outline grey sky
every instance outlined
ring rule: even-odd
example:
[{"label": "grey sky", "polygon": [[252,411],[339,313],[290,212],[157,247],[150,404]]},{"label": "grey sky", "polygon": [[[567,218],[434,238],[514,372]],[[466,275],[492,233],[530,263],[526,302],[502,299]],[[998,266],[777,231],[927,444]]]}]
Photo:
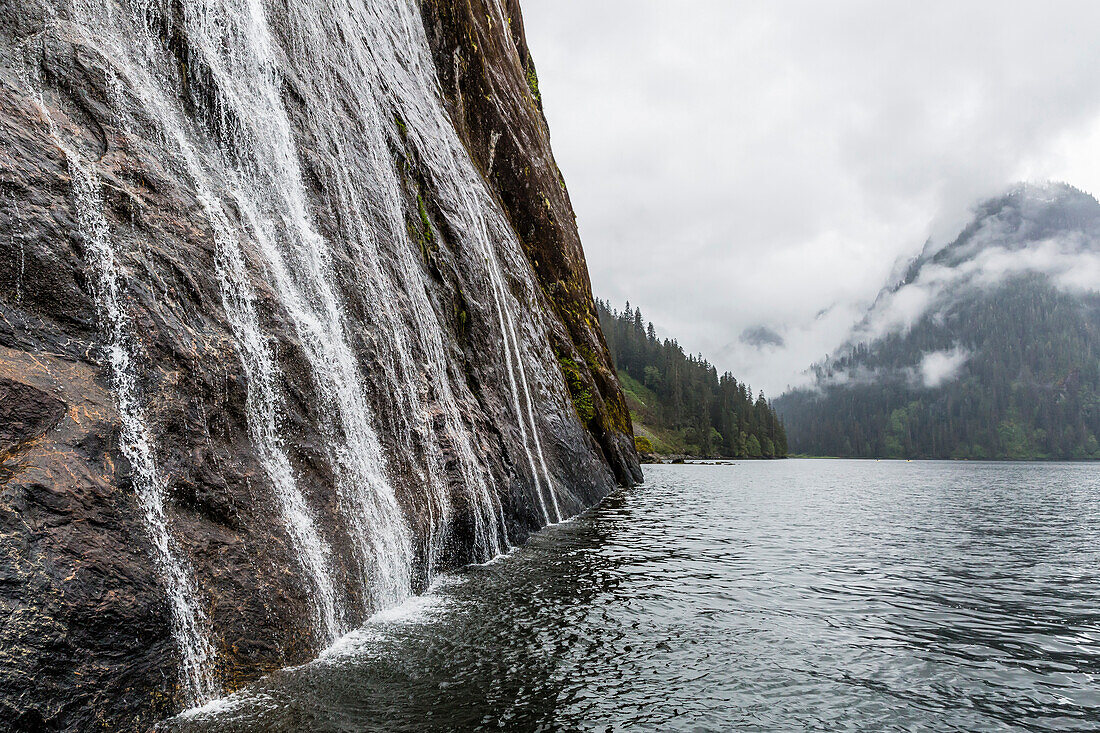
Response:
[{"label": "grey sky", "polygon": [[[971,205],[1021,179],[1059,179],[1100,194],[1100,2],[869,1],[743,2],[713,0],[522,0],[528,37],[537,66],[556,155],[569,186],[597,295],[638,305],[662,332],[775,397],[810,364],[837,346],[903,257],[917,255],[927,238],[953,238]],[[741,338],[767,326],[779,339]]]}]

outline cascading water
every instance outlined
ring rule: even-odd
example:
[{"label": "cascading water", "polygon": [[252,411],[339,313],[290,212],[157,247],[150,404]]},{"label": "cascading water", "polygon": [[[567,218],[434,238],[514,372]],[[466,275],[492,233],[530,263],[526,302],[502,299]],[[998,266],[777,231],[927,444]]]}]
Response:
[{"label": "cascading water", "polygon": [[[497,209],[443,112],[420,21],[410,4],[401,2],[352,5],[321,13],[307,5],[288,7],[292,21],[288,41],[295,56],[312,60],[314,87],[328,107],[313,111],[331,147],[338,151],[367,144],[367,175],[350,182],[340,175],[344,220],[356,223],[344,245],[356,251],[378,278],[373,283],[372,305],[380,305],[397,347],[389,354],[405,386],[402,396],[419,416],[424,412],[418,389],[408,376],[412,371],[391,302],[402,300],[412,310],[417,341],[427,358],[430,378],[442,403],[447,437],[456,448],[467,490],[473,499],[481,543],[489,557],[503,548],[496,522],[503,510],[472,454],[442,359],[441,328],[425,296],[421,269],[410,262],[412,244],[407,240],[399,205],[399,186],[384,131],[395,110],[406,120],[411,139],[433,175],[436,195],[450,204],[456,228],[482,251],[499,321],[507,369],[518,425],[545,521],[561,521],[555,484],[546,464],[512,309],[482,209]],[[299,240],[314,243],[308,250],[320,255],[305,263],[316,272],[325,272],[328,246],[309,223],[302,181],[286,115],[275,91],[270,39],[259,3],[248,2],[248,32],[227,42],[196,44],[202,49],[231,49],[221,57],[204,56],[236,118],[248,120],[262,109],[262,139],[285,142],[265,169],[281,170],[278,179]],[[384,269],[378,266],[378,239],[403,239],[408,246],[399,249],[399,283],[384,283]],[[211,29],[232,27],[232,12],[212,23],[218,12],[208,7],[201,26],[189,28],[192,41]],[[373,209],[356,187],[365,184],[383,205],[382,221],[365,228],[362,212]],[[356,132],[367,139],[347,139],[343,125],[333,124],[350,105],[355,105]],[[242,94],[226,94],[234,79],[260,79],[262,86]],[[335,293],[321,288],[320,295],[330,319],[338,316]],[[444,489],[434,488],[434,503],[446,518],[448,505]],[[516,243],[505,222],[497,222],[497,237]],[[332,90],[353,87],[351,98],[334,99]],[[335,49],[345,57],[333,60],[331,38],[347,39]],[[255,237],[262,243],[272,240],[260,230]],[[267,255],[277,273],[278,256]],[[341,68],[343,76],[331,76],[332,68]],[[351,169],[341,152],[342,169]],[[239,131],[235,144],[240,145],[245,134]],[[274,129],[264,130],[270,120],[277,123]],[[251,52],[240,50],[242,38]],[[554,515],[545,504],[548,493]],[[252,105],[231,103],[243,99]]]},{"label": "cascading water", "polygon": [[386,472],[382,447],[375,432],[360,369],[351,347],[341,302],[333,286],[334,277],[329,246],[314,227],[287,115],[280,99],[264,11],[258,2],[226,2],[184,7],[184,17],[193,54],[200,58],[217,83],[217,107],[212,111],[225,120],[234,119],[228,139],[236,159],[231,194],[265,263],[266,273],[280,303],[292,321],[311,368],[340,495],[364,579],[360,601],[370,611],[398,602],[410,593],[412,554],[410,532]]},{"label": "cascading water", "polygon": [[406,287],[383,281],[377,238],[365,221],[363,213],[369,197],[357,191],[341,176],[341,210],[356,227],[348,239],[360,243],[364,260],[381,276],[375,283],[387,286],[386,294],[379,294],[376,286],[371,288],[373,303],[379,304],[391,333],[396,335],[391,344],[381,346],[387,353],[387,363],[395,362],[398,382],[406,387],[402,392],[409,409],[420,419],[415,431],[425,440],[430,436],[433,449],[427,460],[432,510],[432,536],[429,541],[427,580],[432,580],[437,555],[442,551],[452,513],[441,458],[440,437],[428,418],[429,412],[420,396],[420,388],[416,385],[404,330],[392,304],[403,295],[413,318],[417,344],[426,358],[423,365],[445,421],[444,436],[457,455],[464,488],[477,508],[475,517],[476,551],[484,561],[502,552],[506,542],[502,515],[499,500],[488,486],[485,474],[474,455],[468,431],[461,419],[461,413],[451,385],[442,342],[442,328],[427,298],[422,272],[412,259],[412,250],[401,220],[396,174],[389,159],[372,153],[371,164],[377,174],[373,179],[387,192],[381,197],[387,212],[386,230],[394,240],[408,244],[398,252],[400,274]]},{"label": "cascading water", "polygon": [[168,593],[173,631],[181,653],[181,672],[191,703],[211,698],[218,691],[210,671],[214,655],[208,624],[192,580],[192,574],[168,528],[165,509],[164,481],[159,471],[146,426],[131,354],[132,327],[120,299],[119,269],[110,238],[108,224],[102,213],[98,176],[73,152],[66,149],[80,224],[89,239],[89,253],[96,284],[97,305],[107,330],[109,360],[122,428],[121,445],[134,473],[135,488]]},{"label": "cascading water", "polygon": [[[411,594],[416,577],[429,581],[454,529],[457,502],[473,527],[472,557],[486,561],[510,547],[502,493],[467,415],[474,404],[431,291],[425,253],[410,234],[405,204],[410,186],[394,157],[403,148],[424,167],[424,185],[460,246],[481,258],[465,264],[467,286],[492,299],[485,324],[503,346],[501,367],[542,521],[561,521],[559,490],[544,456],[532,387],[557,376],[553,360],[532,344],[546,341],[542,315],[526,313],[529,331],[521,332],[516,311],[534,297],[511,292],[501,256],[529,289],[532,276],[519,244],[447,117],[418,10],[407,0],[354,0],[345,4],[264,4],[259,0],[184,0],[181,4],[77,0],[72,11],[85,40],[118,68],[108,70],[108,93],[129,136],[150,128],[173,157],[176,176],[188,182],[214,234],[216,275],[226,322],[247,381],[245,410],[251,443],[269,481],[309,599],[312,628],[321,644],[329,642],[366,614],[393,605]],[[141,479],[142,500],[172,603],[174,625],[192,703],[213,695],[212,650],[198,593],[172,535],[148,432],[144,427],[115,272],[106,219],[95,217],[94,175],[74,154],[71,160],[84,228],[97,236],[96,263],[103,270],[100,300],[110,332],[116,387],[131,461]],[[356,608],[349,607],[336,582],[333,547],[303,489],[281,424],[286,380],[260,301],[261,288],[291,328],[312,385],[316,426],[323,436],[338,500],[338,517],[354,552]],[[324,234],[314,200],[302,165],[286,91],[296,84],[308,89],[312,143],[332,160],[323,169],[332,224]],[[392,440],[405,455],[386,457],[370,400],[370,375],[389,388],[393,401]],[[424,484],[398,501],[391,477],[399,465]],[[410,518],[427,517],[428,541],[423,557],[418,556]],[[381,336],[352,333],[351,308],[378,330]],[[305,79],[287,71],[286,54],[311,73]],[[369,275],[348,287],[347,269]],[[280,14],[276,37],[269,25],[268,12]],[[172,48],[169,37],[186,38],[185,48]],[[533,382],[525,362],[535,367],[541,382]],[[365,362],[383,371],[368,375]]]},{"label": "cascading water", "polygon": [[280,433],[278,419],[281,409],[281,394],[278,387],[279,372],[267,341],[260,329],[252,290],[242,254],[217,204],[206,193],[200,193],[200,198],[215,228],[218,245],[218,275],[222,288],[223,303],[237,342],[237,346],[248,380],[248,398],[247,413],[252,437],[275,491],[287,529],[296,550],[296,555],[313,588],[310,599],[314,609],[316,633],[323,644],[328,645],[346,630],[343,613],[333,584],[328,558],[331,550],[321,537],[312,514],[300,489]]},{"label": "cascading water", "polygon": [[[55,143],[63,152],[68,165],[78,224],[86,242],[86,253],[97,312],[106,342],[106,355],[121,425],[120,446],[131,467],[135,493],[154,552],[154,559],[167,592],[172,633],[180,654],[181,687],[188,702],[194,704],[213,697],[218,691],[211,669],[214,653],[208,621],[195,589],[191,570],[169,529],[165,505],[165,483],[159,469],[147,427],[133,356],[133,327],[123,302],[121,272],[110,233],[110,226],[104,214],[100,180],[93,166],[65,142],[40,95],[36,95]],[[32,87],[29,77],[24,80],[28,88]]]},{"label": "cascading water", "polygon": [[[378,274],[369,284],[372,305],[382,309],[388,331],[395,335],[386,360],[395,362],[414,414],[424,418],[428,414],[412,375],[419,368],[410,362],[410,351],[393,304],[403,302],[413,319],[412,330],[423,359],[428,384],[440,406],[445,423],[442,437],[456,454],[464,488],[475,511],[475,531],[480,557],[485,561],[507,548],[501,500],[490,486],[482,463],[475,455],[451,382],[443,341],[443,328],[428,298],[423,269],[414,259],[415,244],[409,240],[400,203],[402,196],[399,176],[390,153],[388,132],[393,113],[376,91],[391,85],[379,72],[397,70],[396,60],[374,58],[370,54],[380,50],[365,43],[348,42],[333,49],[323,44],[336,30],[322,25],[320,14],[305,11],[294,19],[302,37],[298,50],[318,69],[313,85],[334,116],[341,105],[355,104],[356,117],[364,122],[357,140],[349,139],[342,127],[325,128],[339,163],[341,217],[354,225],[347,234],[349,244],[356,245],[369,270]],[[330,93],[339,83],[329,75],[332,66],[356,70],[367,80],[353,100],[334,100]],[[441,468],[430,468],[434,502],[442,511],[436,518],[446,525],[450,508],[445,486],[440,486]],[[395,279],[389,279],[381,263],[380,240],[398,241]],[[352,146],[360,150],[369,175],[360,178],[358,186],[345,173],[353,167],[345,151]],[[364,18],[349,15],[336,21],[343,34],[364,23]],[[420,434],[434,435],[437,445],[441,439],[431,424],[422,424]],[[370,224],[367,212],[380,207]],[[370,188],[365,194],[360,187],[364,185]]]},{"label": "cascading water", "polygon": [[[139,96],[143,108],[154,113],[165,146],[176,151],[181,166],[180,175],[190,179],[215,234],[217,249],[216,263],[223,304],[248,381],[246,417],[258,457],[268,475],[296,557],[310,585],[309,601],[313,610],[313,629],[322,645],[328,645],[347,629],[344,613],[334,585],[329,559],[332,550],[321,536],[312,513],[299,486],[280,432],[281,394],[279,386],[281,374],[256,312],[255,295],[241,248],[221,206],[211,192],[212,178],[204,171],[189,139],[182,113],[163,95],[163,79],[159,84],[144,71],[148,64],[135,64],[130,61],[126,87]],[[112,58],[126,60],[132,52],[142,53],[144,62],[161,62],[153,53],[155,41],[143,14],[136,18],[142,42],[136,50],[117,43],[111,44]],[[80,17],[92,27],[111,17],[107,7],[95,7],[86,2],[79,5]],[[122,113],[127,106],[120,77],[113,70],[107,79],[114,106]],[[100,35],[98,42],[107,43],[110,37]]]},{"label": "cascading water", "polygon": [[[393,237],[404,239],[403,222],[397,202],[401,199],[396,172],[386,150],[385,123],[396,116],[432,177],[434,192],[452,220],[454,230],[482,253],[500,327],[508,379],[521,437],[545,523],[562,520],[556,489],[545,460],[514,317],[484,211],[496,212],[499,206],[491,199],[444,111],[418,11],[403,0],[373,0],[341,13],[321,14],[302,7],[295,26],[298,31],[296,52],[314,60],[313,67],[324,70],[334,65],[356,71],[365,82],[357,86],[356,101],[365,132],[372,135],[370,169],[379,200],[390,204],[383,225]],[[423,295],[422,274],[407,258],[413,248],[410,242],[401,263],[405,289],[418,322],[417,334],[435,337],[421,344],[433,365],[441,360],[440,328]],[[495,534],[495,514],[501,513],[499,500],[485,483],[482,471],[476,467],[468,441],[459,437],[459,453],[467,485],[480,511],[479,526]],[[454,417],[459,414],[443,370],[432,370],[441,389],[451,435],[463,436],[466,431]],[[497,241],[519,247],[506,222],[498,221],[494,227]],[[347,39],[334,52],[344,54],[340,64],[332,64],[330,56],[334,51],[325,41],[336,36]],[[338,87],[322,75],[316,86],[322,94]],[[489,545],[499,552],[499,543],[490,538]],[[553,516],[545,502],[549,494]],[[332,27],[322,25],[327,18]]]},{"label": "cascading water", "polygon": [[[545,522],[561,521],[556,484],[548,470],[534,413],[530,387],[515,326],[515,320],[486,216],[499,216],[497,204],[492,200],[440,103],[438,84],[427,50],[428,46],[417,11],[401,0],[373,0],[369,7],[377,19],[391,18],[397,22],[368,24],[366,28],[371,34],[362,45],[378,56],[372,68],[388,73],[379,86],[390,91],[389,102],[408,120],[408,130],[432,175],[441,203],[447,205],[458,225],[455,229],[475,244],[484,257],[500,327],[508,378],[522,440]],[[501,220],[496,222],[497,241],[519,247],[507,223]],[[548,493],[554,514],[550,516],[545,499]],[[526,401],[526,411],[521,405],[520,388]]]}]

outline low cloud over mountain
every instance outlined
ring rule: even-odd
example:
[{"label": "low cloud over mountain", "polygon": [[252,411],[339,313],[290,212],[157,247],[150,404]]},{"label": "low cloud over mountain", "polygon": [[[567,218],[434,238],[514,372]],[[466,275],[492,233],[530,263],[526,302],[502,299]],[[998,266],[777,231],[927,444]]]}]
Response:
[{"label": "low cloud over mountain", "polygon": [[1064,184],[1022,185],[976,208],[974,218],[948,246],[927,250],[910,264],[898,283],[884,289],[845,347],[811,368],[812,386],[786,394],[775,403],[788,425],[792,450],[826,454],[871,456],[996,457],[1088,457],[1098,452],[1100,376],[1100,204],[1092,196]]},{"label": "low cloud over mountain", "polygon": [[740,337],[740,341],[745,344],[759,348],[763,348],[769,346],[776,346],[781,347],[785,345],[785,340],[778,332],[767,326],[761,325],[744,330]]}]

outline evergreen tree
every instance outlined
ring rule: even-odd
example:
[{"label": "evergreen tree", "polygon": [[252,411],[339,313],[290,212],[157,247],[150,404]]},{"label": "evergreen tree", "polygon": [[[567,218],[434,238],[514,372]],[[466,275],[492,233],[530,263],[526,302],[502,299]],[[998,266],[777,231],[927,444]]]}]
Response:
[{"label": "evergreen tree", "polygon": [[762,392],[754,399],[752,389],[728,373],[722,374],[701,355],[687,355],[675,340],[658,339],[654,325],[644,319],[642,312],[627,302],[622,311],[616,311],[606,301],[596,300],[597,310],[608,347],[617,367],[634,423],[639,445],[659,452],[721,457],[787,457],[787,441],[785,428]]},{"label": "evergreen tree", "polygon": [[[789,427],[796,452],[847,457],[1010,459],[1075,459],[1100,458],[1097,441],[1100,431],[1100,296],[1061,292],[1044,275],[1021,276],[993,289],[958,298],[947,307],[926,314],[906,332],[890,334],[870,344],[862,343],[815,367],[816,388],[787,393],[776,402]],[[968,356],[956,375],[942,384],[925,385],[919,369],[925,354],[960,349]]]}]

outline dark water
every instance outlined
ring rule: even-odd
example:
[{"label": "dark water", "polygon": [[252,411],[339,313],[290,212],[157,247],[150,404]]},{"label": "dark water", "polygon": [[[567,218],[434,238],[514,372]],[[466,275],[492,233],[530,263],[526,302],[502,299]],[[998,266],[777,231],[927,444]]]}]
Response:
[{"label": "dark water", "polygon": [[795,461],[717,466],[649,467],[645,487],[618,493],[579,520],[545,531],[504,561],[463,572],[432,594],[358,632],[314,664],[277,674],[244,693],[168,726],[178,731],[248,731],[651,730],[668,731],[759,730],[1053,731],[1100,730],[1100,465]]}]

